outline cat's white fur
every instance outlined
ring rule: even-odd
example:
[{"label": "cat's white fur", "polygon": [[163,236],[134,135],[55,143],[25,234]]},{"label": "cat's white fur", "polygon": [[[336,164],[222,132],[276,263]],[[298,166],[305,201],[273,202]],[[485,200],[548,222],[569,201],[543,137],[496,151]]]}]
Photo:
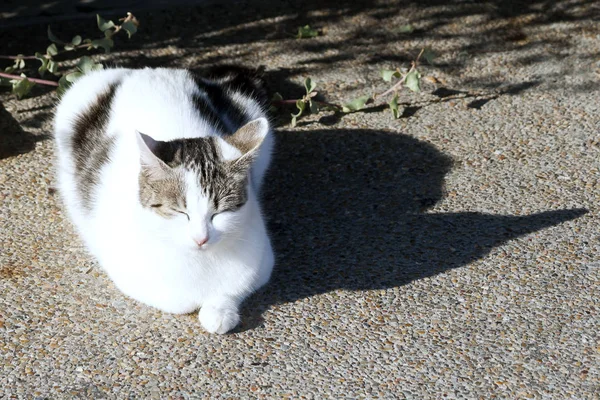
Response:
[{"label": "cat's white fur", "polygon": [[[186,70],[150,69],[137,70],[112,69],[91,73],[78,80],[62,98],[55,117],[55,135],[58,148],[58,175],[60,191],[70,216],[89,249],[120,290],[137,300],[170,313],[189,313],[200,308],[199,317],[202,326],[209,332],[226,333],[239,323],[238,308],[243,299],[268,281],[274,264],[274,257],[257,197],[257,192],[269,164],[272,145],[272,136],[263,111],[257,103],[242,96],[237,99],[254,119],[259,119],[265,137],[253,166],[248,186],[248,201],[239,211],[219,214],[212,221],[207,209],[207,202],[192,176],[186,176],[189,221],[185,215],[170,219],[163,218],[141,206],[138,197],[138,180],[141,151],[136,130],[161,141],[208,136],[213,130],[189,101],[190,94],[198,91]],[[93,207],[90,213],[83,210],[76,188],[74,161],[70,145],[75,118],[87,109],[115,82],[120,82],[114,97],[107,134],[117,137],[110,161],[101,171],[100,182],[93,195]],[[241,156],[239,151],[220,139],[221,152],[229,160]],[[194,240],[207,235],[209,242],[200,250]]]}]

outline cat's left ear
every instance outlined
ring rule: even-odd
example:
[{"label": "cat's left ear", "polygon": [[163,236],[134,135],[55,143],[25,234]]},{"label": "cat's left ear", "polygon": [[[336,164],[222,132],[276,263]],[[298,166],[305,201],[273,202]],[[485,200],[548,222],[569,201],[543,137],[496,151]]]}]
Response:
[{"label": "cat's left ear", "polygon": [[239,158],[233,161],[233,165],[238,166],[249,167],[252,162],[255,158],[261,145],[269,133],[269,124],[266,118],[259,118],[248,123],[239,129],[232,135],[224,137],[225,141],[240,151],[242,154]]}]

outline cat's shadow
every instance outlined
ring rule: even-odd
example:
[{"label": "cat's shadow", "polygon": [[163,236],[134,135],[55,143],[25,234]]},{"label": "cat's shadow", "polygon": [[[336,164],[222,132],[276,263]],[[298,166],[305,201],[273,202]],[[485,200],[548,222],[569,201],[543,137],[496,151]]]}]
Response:
[{"label": "cat's shadow", "polygon": [[450,213],[428,213],[424,212],[441,199],[444,192],[444,177],[452,165],[452,160],[431,145],[405,135],[373,130],[324,130],[320,131],[281,131],[276,133],[277,144],[271,169],[264,183],[263,203],[277,260],[269,285],[251,297],[243,306],[242,324],[236,331],[251,329],[261,324],[263,312],[271,305],[285,303],[339,289],[362,291],[396,287],[464,265],[487,255],[491,249],[511,239],[576,218],[586,213],[583,209],[549,211],[527,216],[495,215],[472,212]]}]

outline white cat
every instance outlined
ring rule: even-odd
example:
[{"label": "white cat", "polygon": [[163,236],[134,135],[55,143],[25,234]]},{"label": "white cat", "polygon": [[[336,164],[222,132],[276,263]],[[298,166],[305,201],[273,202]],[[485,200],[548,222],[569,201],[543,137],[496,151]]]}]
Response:
[{"label": "white cat", "polygon": [[166,69],[112,69],[93,72],[81,78],[63,95],[55,117],[55,138],[58,150],[58,177],[60,191],[68,212],[88,248],[121,291],[137,300],[170,313],[188,313],[199,309],[200,324],[209,332],[225,333],[239,324],[239,303],[269,280],[275,260],[257,196],[270,160],[273,138],[265,113],[267,103],[264,84],[255,71],[232,67],[214,69],[209,79],[194,77],[188,70]]}]

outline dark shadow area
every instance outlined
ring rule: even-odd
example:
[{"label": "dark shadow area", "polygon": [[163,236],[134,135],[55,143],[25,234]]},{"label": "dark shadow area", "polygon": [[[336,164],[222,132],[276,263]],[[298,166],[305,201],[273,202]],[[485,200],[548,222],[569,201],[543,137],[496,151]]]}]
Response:
[{"label": "dark shadow area", "polygon": [[0,159],[2,159],[25,153],[34,150],[35,146],[35,143],[50,138],[46,135],[34,135],[23,130],[20,125],[9,112],[5,110],[0,102]]},{"label": "dark shadow area", "polygon": [[264,206],[277,259],[276,267],[271,281],[265,289],[250,298],[244,306],[242,329],[249,329],[260,323],[260,314],[271,305],[290,302],[338,289],[357,290],[385,289],[400,286],[462,266],[484,257],[495,247],[515,238],[579,217],[588,211],[581,209],[549,211],[527,216],[495,215],[472,212],[452,213],[425,213],[443,197],[444,176],[451,168],[452,160],[429,144],[404,135],[372,130],[285,131],[276,133],[277,145],[272,167],[265,183]]},{"label": "dark shadow area", "polygon": [[[32,54],[45,48],[48,44],[46,37],[47,24],[51,24],[56,35],[66,40],[77,34],[96,39],[99,33],[95,25],[95,13],[100,13],[107,18],[120,18],[127,9],[134,12],[143,24],[132,40],[118,38],[115,50],[124,53],[119,63],[125,66],[171,66],[182,56],[146,57],[133,53],[130,61],[126,52],[171,47],[185,50],[185,54],[213,54],[196,62],[206,65],[224,62],[232,63],[246,51],[243,46],[258,42],[285,42],[286,51],[308,53],[309,57],[301,63],[314,75],[339,63],[352,63],[358,55],[364,56],[363,64],[388,62],[402,66],[413,60],[418,50],[414,45],[388,46],[416,40],[434,47],[438,40],[454,40],[458,45],[445,52],[453,55],[442,63],[435,62],[433,67],[452,74],[461,72],[473,56],[506,51],[524,52],[527,64],[564,59],[561,51],[571,46],[571,36],[586,30],[588,35],[598,35],[600,29],[588,26],[561,31],[554,39],[528,32],[562,21],[587,23],[600,20],[600,11],[595,0],[558,1],[554,0],[490,0],[478,2],[458,0],[436,0],[385,2],[359,0],[341,3],[333,0],[306,0],[299,2],[284,0],[229,0],[225,1],[161,0],[88,1],[78,0],[51,2],[45,0],[5,1],[0,8],[5,24],[0,26],[0,39],[4,44],[2,52],[6,54]],[[346,29],[350,20],[355,18],[356,22],[347,34],[325,33],[325,37],[306,40],[292,39],[298,27],[307,24],[325,30],[343,22]],[[395,18],[417,26],[411,33],[399,31]],[[550,42],[554,48],[552,54],[527,54],[533,49],[544,49]],[[218,52],[222,47],[240,45],[234,54]],[[20,18],[30,26],[10,28],[10,23]],[[288,77],[302,74],[303,68],[290,67]],[[74,52],[59,56],[59,60],[76,58],[81,55]],[[486,79],[469,83],[485,88]],[[419,15],[418,21],[407,20],[404,15]],[[28,40],[21,40],[25,28]],[[26,73],[35,73],[34,64]],[[64,18],[71,18],[70,23],[63,23]],[[588,55],[581,54],[577,58],[585,59]]]}]

